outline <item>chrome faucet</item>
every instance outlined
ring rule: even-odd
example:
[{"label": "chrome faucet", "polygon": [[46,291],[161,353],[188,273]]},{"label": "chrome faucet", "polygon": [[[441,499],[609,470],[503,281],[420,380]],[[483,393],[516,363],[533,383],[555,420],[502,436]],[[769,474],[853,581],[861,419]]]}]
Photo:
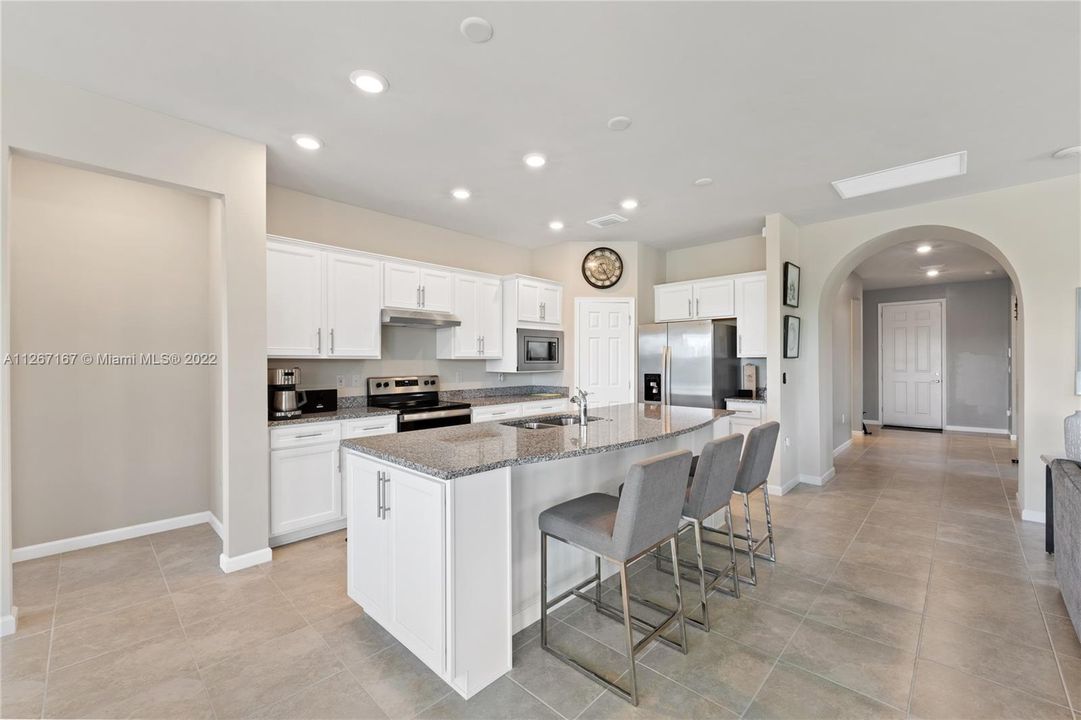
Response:
[{"label": "chrome faucet", "polygon": [[590,393],[583,390],[579,387],[576,387],[576,394],[570,398],[570,402],[578,405],[579,423],[583,428],[588,423],[588,404],[587,397]]}]

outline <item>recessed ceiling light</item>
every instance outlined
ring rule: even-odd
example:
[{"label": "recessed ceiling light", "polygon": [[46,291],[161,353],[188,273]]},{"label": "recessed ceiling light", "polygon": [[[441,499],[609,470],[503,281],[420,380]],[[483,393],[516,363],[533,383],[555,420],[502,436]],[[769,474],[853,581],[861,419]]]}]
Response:
[{"label": "recessed ceiling light", "polygon": [[549,228],[554,231],[560,231],[564,229],[564,223],[559,220],[554,220],[549,223]]},{"label": "recessed ceiling light", "polygon": [[468,189],[464,188],[456,188],[451,191],[451,195],[458,200],[466,200],[471,197],[471,193]]},{"label": "recessed ceiling light", "polygon": [[385,77],[375,72],[367,70],[356,70],[350,74],[350,80],[357,88],[366,93],[371,94],[378,94],[383,92],[387,89],[389,85]]},{"label": "recessed ceiling light", "polygon": [[1057,159],[1064,159],[1078,157],[1081,153],[1081,146],[1073,146],[1071,147],[1064,148],[1053,153],[1053,157]]},{"label": "recessed ceiling light", "polygon": [[494,31],[490,22],[481,17],[467,17],[460,25],[460,31],[465,38],[475,43],[484,43],[488,41],[493,37]]},{"label": "recessed ceiling light", "polygon": [[713,184],[714,180],[709,177],[703,177],[695,180],[694,185],[701,187],[707,186]]},{"label": "recessed ceiling light", "polygon": [[547,161],[545,155],[538,153],[528,153],[523,158],[523,162],[529,167],[534,169],[543,167]]},{"label": "recessed ceiling light", "polygon": [[627,129],[631,126],[632,122],[630,118],[625,116],[617,116],[610,118],[607,124],[610,130],[617,131],[622,131]]},{"label": "recessed ceiling light", "polygon": [[306,150],[317,150],[321,148],[323,144],[321,140],[313,135],[305,134],[296,134],[292,136],[293,141],[300,147]]},{"label": "recessed ceiling light", "polygon": [[842,199],[846,199],[952,177],[965,175],[967,167],[967,151],[959,152],[831,182],[833,186]]},{"label": "recessed ceiling light", "polygon": [[939,275],[940,271],[936,269],[931,269],[926,271],[926,275],[929,277],[935,277]]},{"label": "recessed ceiling light", "polygon": [[991,275],[995,274],[995,271],[993,270],[987,270],[983,273],[986,275]]},{"label": "recessed ceiling light", "polygon": [[920,254],[926,254],[932,252],[932,246],[927,244],[923,244],[916,248],[916,252]]},{"label": "recessed ceiling light", "polygon": [[626,198],[619,203],[621,207],[626,210],[632,210],[637,208],[639,204],[637,200],[633,198]]}]

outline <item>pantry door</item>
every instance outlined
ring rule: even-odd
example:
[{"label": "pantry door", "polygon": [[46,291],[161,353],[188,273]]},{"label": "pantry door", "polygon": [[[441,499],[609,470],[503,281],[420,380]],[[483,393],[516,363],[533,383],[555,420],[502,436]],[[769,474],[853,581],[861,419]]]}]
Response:
[{"label": "pantry door", "polygon": [[592,405],[635,402],[633,383],[637,353],[635,326],[634,300],[630,298],[576,298],[576,341],[575,345],[576,385],[590,394],[589,401]]},{"label": "pantry door", "polygon": [[880,303],[880,395],[883,425],[941,429],[943,425],[943,329],[944,301],[938,300],[912,303]]}]

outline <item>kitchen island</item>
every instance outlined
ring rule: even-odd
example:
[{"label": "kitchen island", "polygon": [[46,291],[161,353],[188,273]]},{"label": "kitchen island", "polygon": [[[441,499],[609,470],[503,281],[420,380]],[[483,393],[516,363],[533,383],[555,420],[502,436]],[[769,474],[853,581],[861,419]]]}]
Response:
[{"label": "kitchen island", "polygon": [[[512,669],[512,634],[537,620],[540,614],[539,541],[537,518],[545,508],[589,492],[615,493],[630,463],[679,448],[698,452],[706,441],[729,433],[728,412],[723,410],[636,404],[590,407],[590,421],[584,425],[537,424],[542,418],[473,424],[343,441],[348,527],[348,593],[366,612],[466,699]],[[584,553],[557,543],[549,550],[549,597],[554,596],[593,573],[593,563]]]}]

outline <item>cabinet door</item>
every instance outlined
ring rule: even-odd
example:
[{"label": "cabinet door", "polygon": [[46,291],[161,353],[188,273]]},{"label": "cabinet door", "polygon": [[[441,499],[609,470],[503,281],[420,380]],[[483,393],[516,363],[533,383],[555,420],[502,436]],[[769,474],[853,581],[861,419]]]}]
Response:
[{"label": "cabinet door", "polygon": [[420,305],[421,272],[419,266],[400,263],[383,262],[384,272],[383,307],[390,307],[408,309],[418,309]]},{"label": "cabinet door", "polygon": [[316,357],[322,354],[326,339],[322,335],[324,295],[323,280],[323,253],[318,250],[298,245],[270,241],[267,246],[267,355],[273,357]]},{"label": "cabinet door", "polygon": [[461,325],[453,329],[453,358],[480,358],[480,339],[481,332],[479,318],[478,295],[480,279],[469,276],[458,276],[455,281],[455,298],[454,309],[455,313],[461,321]]},{"label": "cabinet door", "polygon": [[342,497],[339,467],[338,442],[272,451],[270,458],[270,535],[275,536],[315,526],[340,519]]},{"label": "cabinet door", "polygon": [[453,313],[455,306],[455,281],[456,275],[450,272],[431,269],[422,269],[420,274],[421,296],[422,309],[437,312]]},{"label": "cabinet door", "polygon": [[503,356],[502,289],[501,281],[494,279],[483,279],[478,282],[477,307],[478,326],[482,340],[482,355],[486,358],[499,358]]},{"label": "cabinet door", "polygon": [[678,285],[661,285],[655,286],[655,322],[662,322],[691,319],[693,315],[693,287],[689,284],[680,284]]},{"label": "cabinet door", "polygon": [[766,277],[762,275],[736,279],[737,351],[738,357],[767,357],[767,309]]},{"label": "cabinet door", "polygon": [[540,321],[543,322],[556,325],[561,324],[562,287],[558,286],[545,284],[540,284],[539,288],[540,310]]},{"label": "cabinet door", "polygon": [[347,358],[379,358],[381,353],[380,296],[380,264],[377,260],[354,255],[327,253],[326,259],[328,332],[327,347],[329,356]]},{"label": "cabinet door", "polygon": [[694,283],[695,318],[704,318],[733,317],[736,315],[735,308],[735,282],[731,279],[713,279]]},{"label": "cabinet door", "polygon": [[388,471],[388,478],[385,482],[386,515],[389,519],[391,565],[390,574],[392,619],[396,638],[436,672],[444,671],[446,635],[445,614],[446,575],[444,487],[442,483],[424,478],[396,468]]},{"label": "cabinet door", "polygon": [[540,322],[540,304],[541,300],[540,285],[535,281],[519,279],[516,283],[517,289],[517,306],[518,320],[524,322]]},{"label": "cabinet door", "polygon": [[349,596],[382,621],[386,620],[389,608],[389,523],[381,517],[379,473],[385,471],[384,467],[350,453],[345,453],[345,479],[349,501],[348,515],[347,582]]},{"label": "cabinet door", "polygon": [[522,416],[522,404],[506,404],[504,405],[497,405],[477,407],[472,407],[472,422],[477,423],[497,420],[501,421]]},{"label": "cabinet door", "polygon": [[731,432],[741,434],[746,437],[750,430],[760,424],[758,421],[747,420],[738,418],[734,416],[730,418]]}]

